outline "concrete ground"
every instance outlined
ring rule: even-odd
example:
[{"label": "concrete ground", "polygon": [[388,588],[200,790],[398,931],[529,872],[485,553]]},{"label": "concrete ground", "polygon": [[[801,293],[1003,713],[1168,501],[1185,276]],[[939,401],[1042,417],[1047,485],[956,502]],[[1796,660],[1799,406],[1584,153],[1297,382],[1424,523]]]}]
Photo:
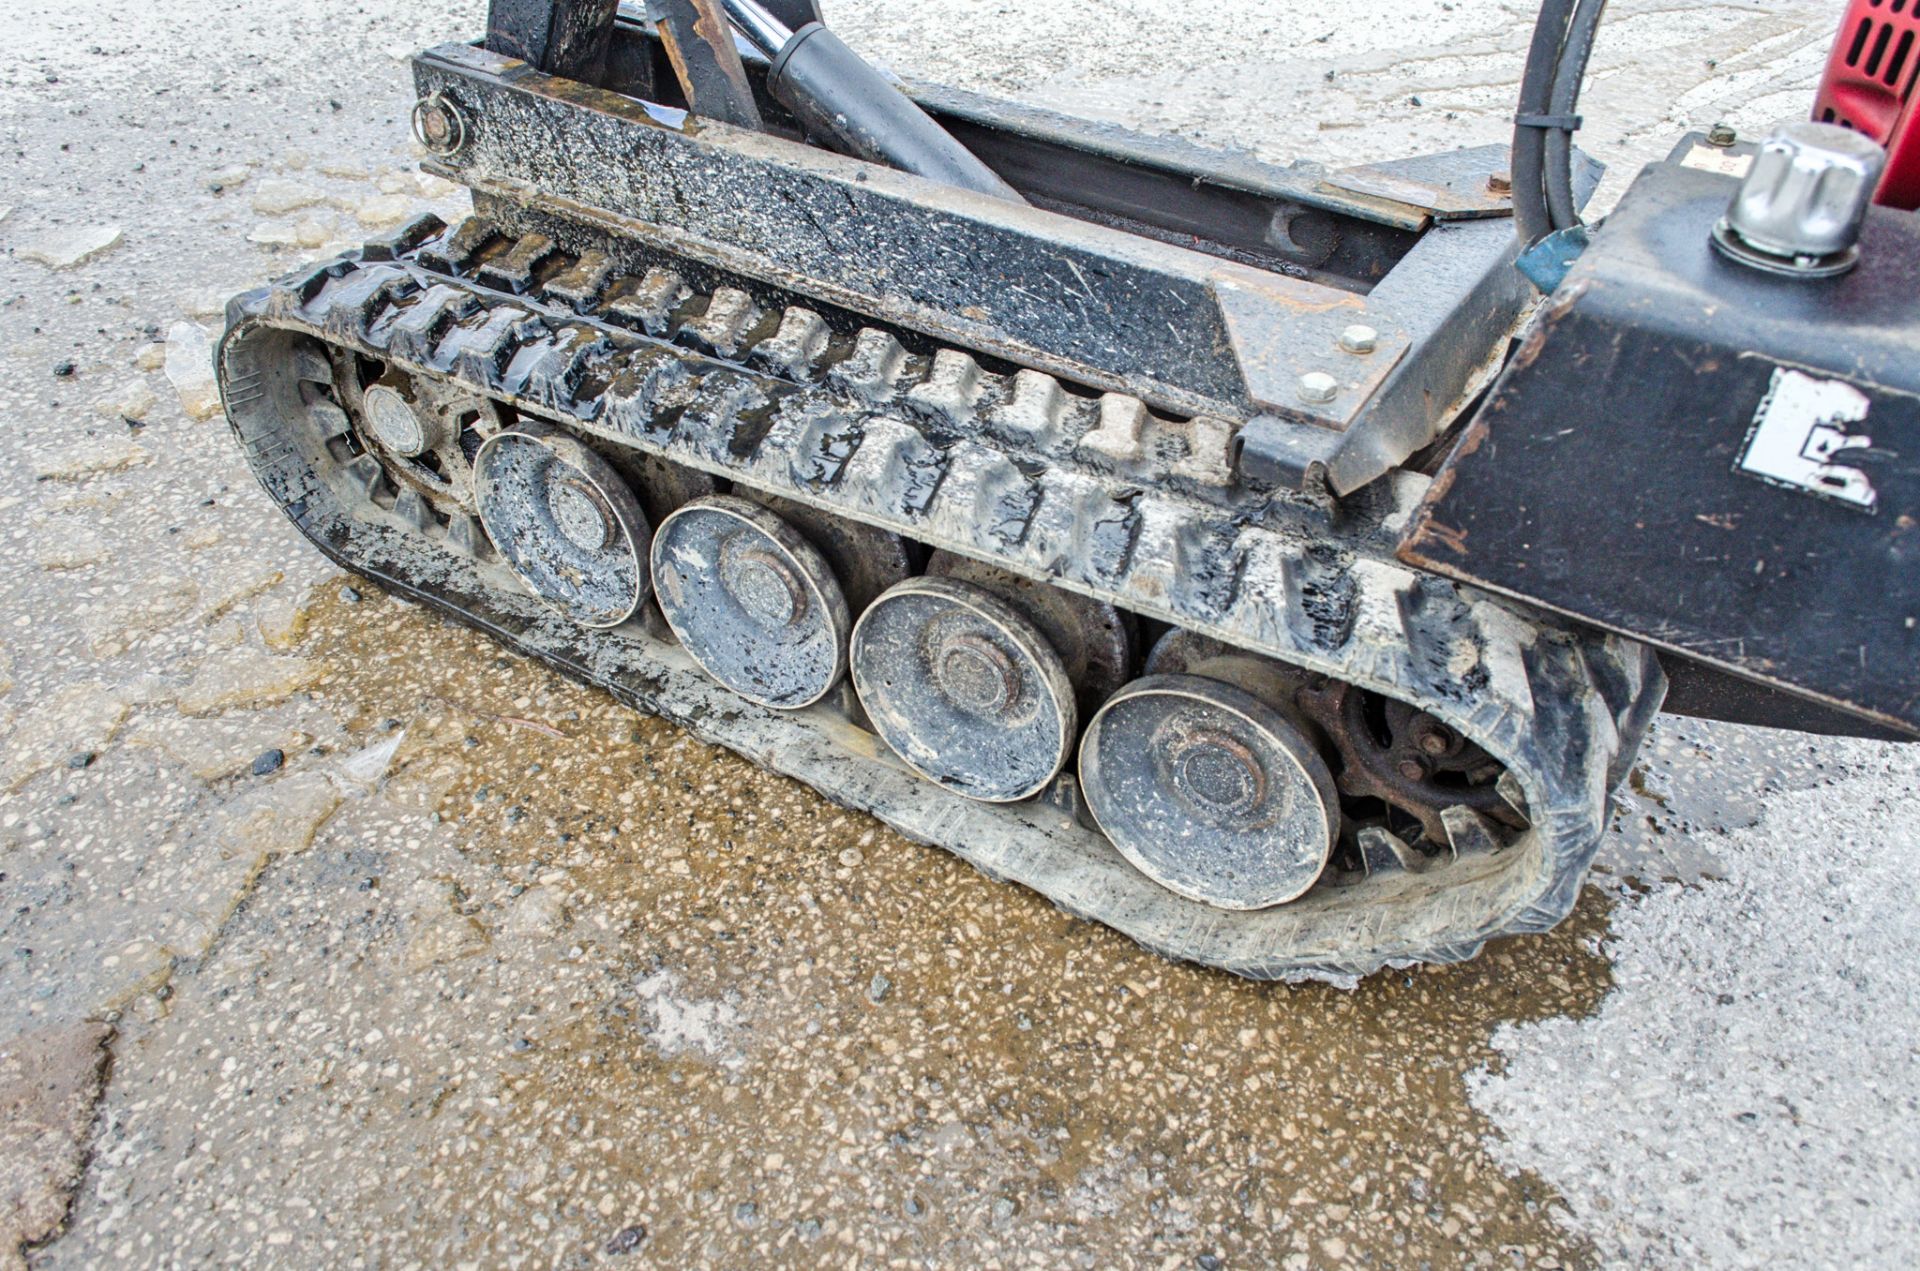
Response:
[{"label": "concrete ground", "polygon": [[[17,0],[0,17],[0,420],[0,978],[0,1266],[180,1265],[1141,1266],[1913,1265],[1920,1256],[1920,971],[1913,956],[1916,752],[1662,719],[1574,919],[1549,936],[1499,944],[1469,966],[1377,976],[1355,991],[1261,986],[1165,962],[1006,886],[338,575],[266,504],[212,412],[204,345],[225,295],[457,192],[413,175],[404,52],[479,28],[480,0],[125,5],[93,0]],[[1207,11],[1087,0],[828,0],[849,38],[899,69],[1282,158],[1356,161],[1502,138],[1531,10],[1488,0],[1409,0],[1384,22],[1373,5],[1226,0]],[[1716,118],[1749,128],[1804,111],[1835,19],[1828,4],[1627,0],[1604,32],[1582,140],[1621,172]]]}]

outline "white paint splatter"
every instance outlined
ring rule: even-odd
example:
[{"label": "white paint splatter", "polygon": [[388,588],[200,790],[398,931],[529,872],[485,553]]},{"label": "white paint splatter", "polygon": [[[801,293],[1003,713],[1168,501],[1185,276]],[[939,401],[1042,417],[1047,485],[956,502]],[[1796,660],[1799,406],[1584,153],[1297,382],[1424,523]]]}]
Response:
[{"label": "white paint splatter", "polygon": [[639,978],[634,985],[653,1022],[648,1038],[662,1055],[670,1058],[694,1054],[732,1070],[742,1067],[747,1059],[734,1040],[742,1019],[737,1008],[724,1000],[698,1000],[681,995],[679,976],[664,969]]}]

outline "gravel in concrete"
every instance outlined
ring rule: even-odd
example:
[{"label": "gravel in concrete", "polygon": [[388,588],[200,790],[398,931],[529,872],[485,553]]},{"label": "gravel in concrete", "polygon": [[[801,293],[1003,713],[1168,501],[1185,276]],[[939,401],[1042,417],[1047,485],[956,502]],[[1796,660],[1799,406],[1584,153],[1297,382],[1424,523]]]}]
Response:
[{"label": "gravel in concrete", "polygon": [[[0,1261],[28,1241],[33,1266],[261,1265],[1445,1266],[1914,1261],[1913,986],[1900,958],[1914,900],[1904,872],[1914,761],[1891,747],[1821,743],[1664,720],[1623,798],[1600,877],[1560,932],[1495,947],[1471,966],[1379,976],[1354,992],[1257,986],[1167,963],[956,863],[336,574],[266,505],[213,413],[202,358],[223,297],[421,206],[458,215],[459,194],[412,171],[405,52],[478,29],[479,1],[306,6],[227,0],[163,6],[20,0],[0,15],[0,110],[10,162],[0,232],[0,542],[0,1071]],[[1485,0],[1423,0],[1396,12],[1230,0],[1212,22],[1144,3],[829,1],[837,25],[899,68],[1264,154],[1351,163],[1503,137],[1527,16]],[[1804,109],[1830,34],[1830,5],[1622,2],[1601,41],[1586,137],[1609,160],[1652,157],[1677,130],[1727,117],[1744,129]]]}]

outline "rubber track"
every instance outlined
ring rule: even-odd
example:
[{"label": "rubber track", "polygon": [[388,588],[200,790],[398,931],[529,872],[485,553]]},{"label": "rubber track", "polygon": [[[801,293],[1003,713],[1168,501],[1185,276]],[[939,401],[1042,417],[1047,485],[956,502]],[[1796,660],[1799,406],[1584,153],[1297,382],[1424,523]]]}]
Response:
[{"label": "rubber track", "polygon": [[[999,374],[960,349],[909,352],[892,332],[801,307],[764,311],[744,286],[696,294],[670,269],[617,277],[608,251],[566,255],[537,233],[509,241],[477,220],[449,229],[428,217],[352,255],[235,299],[220,362],[229,415],[264,484],[311,537],[345,566],[422,597],[530,653],[968,859],[995,877],[1011,877],[1164,953],[1257,977],[1352,979],[1385,965],[1470,958],[1490,937],[1548,929],[1569,912],[1603,831],[1608,792],[1622,775],[1665,687],[1650,651],[1621,639],[1547,628],[1497,601],[1403,567],[1389,556],[1398,502],[1374,517],[1340,517],[1314,501],[1236,486],[1228,459],[1232,421],[1166,419],[1129,397],[1086,394],[1030,369]],[[251,354],[267,329],[295,332],[461,385],[615,446],[632,447],[1000,565],[1415,704],[1462,732],[1507,765],[1534,827],[1499,851],[1480,828],[1456,818],[1461,859],[1425,874],[1375,879],[1254,915],[1230,914],[1174,898],[1131,872],[1100,836],[1041,802],[1007,810],[968,803],[917,781],[821,708],[794,716],[759,712],[709,684],[698,691],[673,677],[698,674],[678,651],[640,637],[565,630],[528,599],[488,584],[478,526],[404,496],[383,516],[368,512],[382,475],[369,455],[329,472],[294,436],[345,432],[344,415],[324,399],[275,415],[260,385],[274,376],[320,379],[313,353]],[[1073,805],[1070,777],[1052,804]]]}]

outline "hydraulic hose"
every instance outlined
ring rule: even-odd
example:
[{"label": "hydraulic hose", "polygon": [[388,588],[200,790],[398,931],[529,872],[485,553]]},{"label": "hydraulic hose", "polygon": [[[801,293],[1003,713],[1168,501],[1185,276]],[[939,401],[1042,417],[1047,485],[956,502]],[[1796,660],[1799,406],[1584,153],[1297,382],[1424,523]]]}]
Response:
[{"label": "hydraulic hose", "polygon": [[[1557,131],[1564,140],[1570,135],[1569,120],[1555,111],[1555,92],[1578,0],[1542,0],[1521,80],[1510,160],[1514,214],[1518,233],[1528,246],[1557,229],[1548,194],[1549,136]],[[1565,153],[1570,160],[1570,145]]]}]

